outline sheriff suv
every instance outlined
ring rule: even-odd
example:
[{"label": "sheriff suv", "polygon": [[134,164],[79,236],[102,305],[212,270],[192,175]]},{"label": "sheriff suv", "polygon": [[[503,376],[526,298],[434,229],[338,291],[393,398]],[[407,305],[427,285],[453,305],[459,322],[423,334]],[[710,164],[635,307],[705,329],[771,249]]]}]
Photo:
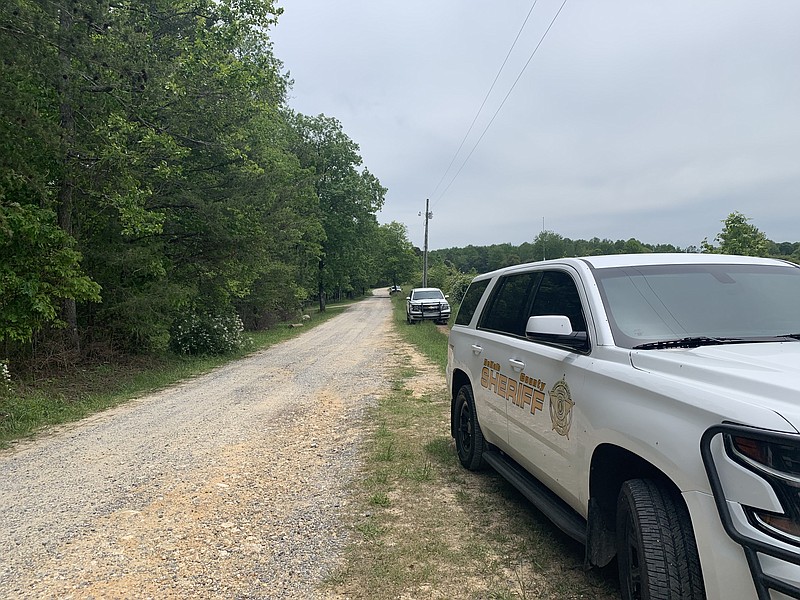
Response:
[{"label": "sheriff suv", "polygon": [[439,288],[413,288],[407,298],[407,322],[410,324],[425,320],[432,320],[439,324],[446,324],[450,317],[451,310],[447,298]]},{"label": "sheriff suv", "polygon": [[504,476],[568,535],[586,545],[586,565],[606,566],[616,557],[623,599],[663,598],[736,600],[800,598],[800,266],[778,260],[705,254],[641,254],[562,259],[515,266],[476,277],[467,290],[449,337],[447,376],[451,400],[451,430],[461,464],[472,471],[488,464]]}]

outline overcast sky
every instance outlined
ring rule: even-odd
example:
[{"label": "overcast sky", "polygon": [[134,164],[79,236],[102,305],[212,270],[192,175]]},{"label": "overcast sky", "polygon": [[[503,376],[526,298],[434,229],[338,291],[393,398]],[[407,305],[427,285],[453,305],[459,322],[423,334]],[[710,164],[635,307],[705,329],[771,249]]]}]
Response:
[{"label": "overcast sky", "polygon": [[272,33],[275,53],[295,82],[288,99],[291,108],[308,115],[324,114],[339,119],[346,134],[359,145],[365,166],[389,189],[379,220],[405,223],[413,244],[422,248],[425,199],[431,199],[430,248],[532,241],[543,227],[572,239],[598,237],[690,246],[715,237],[730,211],[741,211],[773,241],[800,241],[800,0],[568,0],[543,39],[564,0],[538,0],[492,92],[458,156],[457,151],[532,7],[533,0],[505,0],[491,3],[474,0],[280,0],[284,12]]}]

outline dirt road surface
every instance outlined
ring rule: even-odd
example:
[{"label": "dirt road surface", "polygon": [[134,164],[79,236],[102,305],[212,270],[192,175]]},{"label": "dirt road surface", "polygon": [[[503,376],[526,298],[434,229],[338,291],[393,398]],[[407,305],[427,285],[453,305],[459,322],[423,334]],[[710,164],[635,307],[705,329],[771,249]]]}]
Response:
[{"label": "dirt road surface", "polygon": [[342,315],[295,338],[200,377],[34,439],[0,453],[0,598],[320,598],[315,588],[337,563],[348,534],[341,517],[347,507],[347,484],[357,473],[359,445],[364,435],[363,412],[386,387],[386,375],[393,365],[389,298],[373,297],[348,308]]}]

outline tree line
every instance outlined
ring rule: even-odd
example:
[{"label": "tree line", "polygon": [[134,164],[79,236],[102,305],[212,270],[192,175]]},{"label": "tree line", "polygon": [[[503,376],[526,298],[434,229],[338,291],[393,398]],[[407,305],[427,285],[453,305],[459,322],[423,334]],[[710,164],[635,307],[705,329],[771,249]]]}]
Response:
[{"label": "tree line", "polygon": [[482,273],[512,265],[548,259],[581,256],[640,253],[696,252],[735,254],[778,258],[800,263],[800,242],[776,242],[769,240],[763,232],[749,222],[751,219],[735,210],[723,220],[723,228],[713,241],[703,240],[699,246],[682,247],[670,244],[648,244],[633,238],[626,240],[615,240],[597,238],[573,240],[552,231],[544,231],[537,235],[533,241],[517,245],[505,243],[482,246],[455,247],[430,251],[430,255],[435,269],[447,268],[462,273]]},{"label": "tree line", "polygon": [[738,211],[733,211],[722,222],[723,228],[712,241],[704,239],[699,246],[680,247],[670,244],[648,244],[633,238],[626,240],[615,240],[597,238],[573,240],[552,231],[544,231],[537,235],[533,241],[517,245],[507,243],[479,246],[456,247],[434,250],[429,253],[429,279],[432,285],[446,289],[457,301],[463,294],[470,279],[477,274],[517,264],[557,258],[598,255],[639,253],[698,252],[770,257],[786,260],[800,264],[800,242],[775,242],[767,238],[766,234],[753,225],[750,218]]},{"label": "tree line", "polygon": [[267,0],[6,0],[0,21],[0,301],[0,335],[5,356],[57,339],[74,354],[96,341],[124,352],[152,352],[167,348],[194,322],[259,329],[296,314],[306,304],[356,294],[377,282],[397,280],[399,263],[414,257],[402,224],[379,225],[376,217],[387,191],[363,164],[358,147],[334,117],[302,115],[287,107],[290,82],[272,49],[269,34],[282,10]]}]

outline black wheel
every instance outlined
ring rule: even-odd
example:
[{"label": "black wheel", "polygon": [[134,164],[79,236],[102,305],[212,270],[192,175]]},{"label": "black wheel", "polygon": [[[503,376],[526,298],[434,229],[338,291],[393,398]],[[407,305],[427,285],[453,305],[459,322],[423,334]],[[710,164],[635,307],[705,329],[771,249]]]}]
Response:
[{"label": "black wheel", "polygon": [[638,479],[625,482],[619,493],[617,507],[617,555],[622,598],[626,600],[701,600],[705,598],[704,588],[698,553],[689,515],[684,503],[665,485],[649,480]]},{"label": "black wheel", "polygon": [[464,385],[459,390],[456,397],[453,415],[454,422],[455,444],[459,459],[462,465],[469,470],[480,470],[484,463],[482,456],[485,443],[477,418],[472,391],[470,385]]},{"label": "black wheel", "polygon": [[407,312],[407,322],[408,324],[413,325],[414,323],[409,314]]}]

